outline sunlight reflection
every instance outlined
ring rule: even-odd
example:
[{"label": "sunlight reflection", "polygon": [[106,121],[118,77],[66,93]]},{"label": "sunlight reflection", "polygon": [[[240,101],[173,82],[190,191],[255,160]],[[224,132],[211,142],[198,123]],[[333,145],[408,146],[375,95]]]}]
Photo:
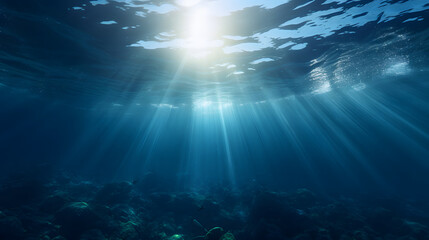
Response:
[{"label": "sunlight reflection", "polygon": [[214,111],[223,109],[228,108],[233,106],[233,104],[231,101],[225,100],[213,101],[206,99],[199,99],[195,101],[194,100],[193,106],[194,104],[194,109],[204,110],[208,110],[209,109]]},{"label": "sunlight reflection", "polygon": [[190,16],[188,20],[186,32],[187,32],[187,41],[186,48],[198,51],[192,51],[192,55],[198,57],[203,57],[210,53],[207,49],[211,48],[222,47],[224,43],[222,40],[218,40],[214,39],[216,30],[216,26],[213,21],[211,13],[205,8],[200,7],[191,11]]},{"label": "sunlight reflection", "polygon": [[188,7],[190,7],[196,5],[201,1],[199,0],[177,0],[176,3],[181,6]]}]

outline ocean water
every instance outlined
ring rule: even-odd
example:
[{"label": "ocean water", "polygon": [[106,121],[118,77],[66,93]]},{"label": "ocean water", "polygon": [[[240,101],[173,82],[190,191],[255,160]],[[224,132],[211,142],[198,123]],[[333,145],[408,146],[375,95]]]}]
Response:
[{"label": "ocean water", "polygon": [[421,0],[304,0],[167,0],[163,1],[103,0],[22,1],[0,0],[0,239],[146,239],[174,240],[279,239],[429,239],[429,2]]}]

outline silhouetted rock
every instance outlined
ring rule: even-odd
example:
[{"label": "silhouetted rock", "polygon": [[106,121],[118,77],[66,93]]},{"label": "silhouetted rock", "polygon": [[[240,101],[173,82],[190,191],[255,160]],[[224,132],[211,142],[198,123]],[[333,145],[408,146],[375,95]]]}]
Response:
[{"label": "silhouetted rock", "polygon": [[110,205],[129,202],[130,198],[130,194],[132,189],[132,185],[130,183],[126,182],[122,182],[120,183],[110,183],[103,186],[100,191],[98,191],[96,195],[94,200],[98,203],[108,204]]},{"label": "silhouetted rock", "polygon": [[57,236],[51,239],[52,240],[65,240],[67,239],[62,236]]},{"label": "silhouetted rock", "polygon": [[263,219],[269,224],[275,225],[279,227],[282,231],[285,236],[292,237],[298,234],[310,226],[310,219],[306,216],[301,214],[295,209],[289,207],[284,197],[278,194],[269,192],[265,192],[256,196],[252,204],[250,211],[250,218],[257,221]]},{"label": "silhouetted rock", "polygon": [[22,178],[20,179],[14,179],[7,182],[0,186],[0,206],[11,207],[18,207],[26,204],[30,204],[42,198],[45,194],[47,189],[45,187],[42,182],[37,179]]},{"label": "silhouetted rock", "polygon": [[429,239],[429,228],[420,223],[407,220],[403,220],[403,225],[401,229],[401,233],[405,236],[409,236],[418,239]]},{"label": "silhouetted rock", "polygon": [[100,225],[101,219],[87,203],[83,202],[74,202],[68,204],[55,214],[55,222],[61,226],[61,231],[66,238],[71,239],[76,239],[84,232],[90,229],[95,228]]},{"label": "silhouetted rock", "polygon": [[[87,231],[81,235],[80,240],[106,240],[106,239],[101,230],[97,229],[92,229]],[[125,238],[123,239],[128,239],[126,238]]]},{"label": "silhouetted rock", "polygon": [[18,239],[23,238],[26,231],[24,229],[21,222],[17,217],[13,216],[0,216],[0,239]]},{"label": "silhouetted rock", "polygon": [[73,182],[68,185],[66,185],[66,187],[63,192],[66,192],[68,197],[69,197],[75,201],[83,201],[88,202],[93,199],[95,195],[98,191],[99,190],[99,186],[98,186],[92,182],[88,181],[81,181],[77,182]]},{"label": "silhouetted rock", "polygon": [[64,206],[69,200],[70,199],[68,199],[60,193],[56,193],[56,194],[48,196],[46,199],[44,199],[40,207],[41,210],[47,213],[54,213],[56,212]]},{"label": "silhouetted rock", "polygon": [[225,233],[223,236],[222,236],[220,240],[235,240],[235,239],[234,235],[230,232]]},{"label": "silhouetted rock", "polygon": [[211,229],[210,229],[208,233],[205,235],[204,240],[219,240],[225,233],[225,231],[220,227],[216,227]]},{"label": "silhouetted rock", "polygon": [[308,208],[316,205],[317,201],[316,195],[312,192],[307,189],[303,188],[302,188],[300,189],[299,189],[294,193],[289,196],[291,203],[294,207],[302,209],[303,208]]},{"label": "silhouetted rock", "polygon": [[119,235],[120,239],[138,240],[140,238],[140,234],[138,230],[139,228],[138,223],[132,221],[128,221],[126,222],[121,222],[120,224],[120,228]]},{"label": "silhouetted rock", "polygon": [[179,234],[175,234],[167,238],[167,240],[184,240],[183,236]]}]

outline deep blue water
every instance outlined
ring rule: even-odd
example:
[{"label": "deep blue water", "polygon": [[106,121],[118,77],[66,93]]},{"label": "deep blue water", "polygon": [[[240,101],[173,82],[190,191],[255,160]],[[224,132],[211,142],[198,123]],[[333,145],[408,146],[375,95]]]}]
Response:
[{"label": "deep blue water", "polygon": [[[262,1],[217,0],[209,1],[133,1],[129,0],[23,1],[1,0],[0,5],[0,172],[5,196],[11,179],[41,180],[45,185],[62,175],[78,181],[95,184],[148,181],[147,188],[154,192],[208,192],[219,187],[235,192],[261,187],[269,192],[291,192],[305,188],[323,198],[349,197],[359,199],[393,198],[399,201],[429,202],[429,3],[420,0],[398,1],[348,1],[336,0],[290,1],[284,0]],[[239,236],[256,239],[292,239],[301,233],[288,230],[280,237],[268,234],[248,236],[236,230],[242,226],[231,221],[230,230]],[[372,227],[376,233],[367,239],[396,239],[400,234],[389,228],[382,230]],[[429,220],[429,207],[424,205],[418,214],[423,225]],[[13,213],[14,207],[2,203],[0,197],[0,212]],[[426,226],[426,234],[412,235],[415,239],[424,239],[429,233]],[[80,237],[64,230],[63,235],[71,239]],[[24,237],[3,232],[0,223],[0,236]],[[336,235],[331,230],[332,239],[341,239]],[[32,229],[21,219],[25,229]]]}]

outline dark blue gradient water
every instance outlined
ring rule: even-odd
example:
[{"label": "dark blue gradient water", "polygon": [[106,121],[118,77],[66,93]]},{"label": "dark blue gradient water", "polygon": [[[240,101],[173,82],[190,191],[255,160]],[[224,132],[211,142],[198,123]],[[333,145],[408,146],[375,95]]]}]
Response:
[{"label": "dark blue gradient water", "polygon": [[[129,0],[101,1],[16,1],[2,0],[0,4],[0,171],[5,182],[17,173],[49,181],[60,173],[99,183],[127,181],[140,181],[150,175],[149,185],[159,191],[171,192],[184,191],[205,192],[217,185],[234,192],[253,186],[262,186],[268,191],[285,192],[305,188],[322,196],[383,197],[424,202],[428,200],[429,170],[429,3],[420,0],[400,1],[222,1],[133,1]],[[198,7],[209,12],[206,19],[193,19],[190,26],[188,19]],[[287,239],[270,235],[241,235],[253,239]],[[199,31],[195,37],[187,30],[195,28]],[[192,24],[199,20],[206,25],[196,27]],[[427,210],[422,210],[425,221],[429,219]],[[429,234],[412,235],[416,240]],[[77,237],[64,232],[65,236],[72,239]]]}]

